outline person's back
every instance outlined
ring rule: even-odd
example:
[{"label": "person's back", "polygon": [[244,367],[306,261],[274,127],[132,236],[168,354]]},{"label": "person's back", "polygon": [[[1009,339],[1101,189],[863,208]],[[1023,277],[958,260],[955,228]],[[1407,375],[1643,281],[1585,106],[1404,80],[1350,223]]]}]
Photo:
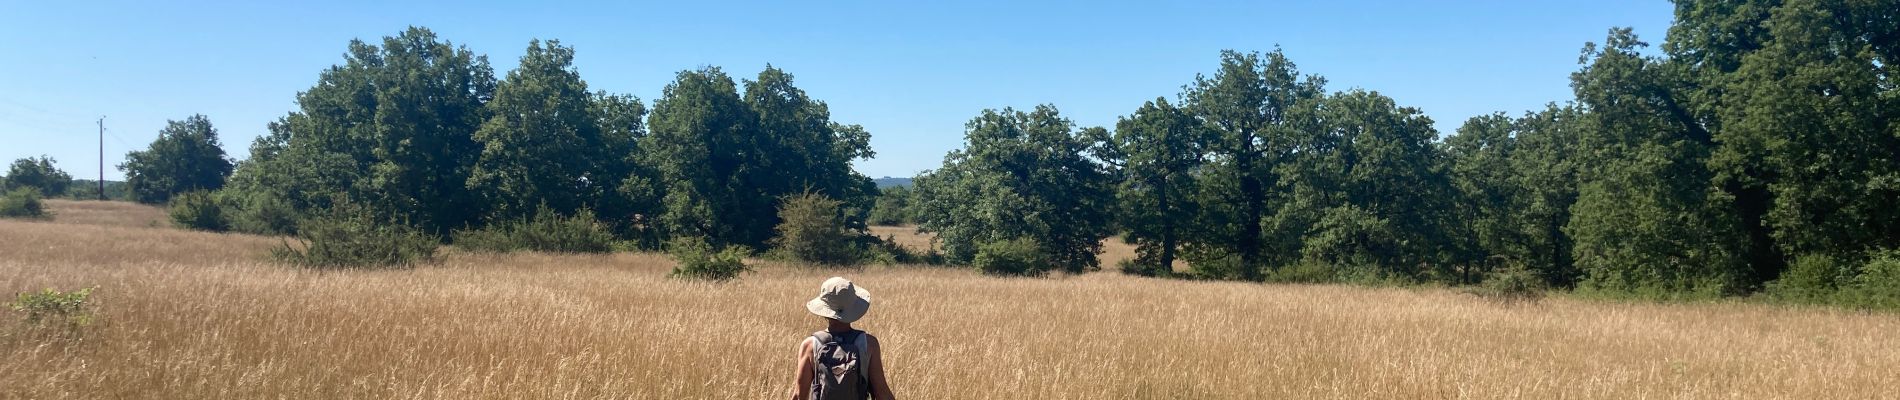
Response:
[{"label": "person's back", "polygon": [[880,348],[874,335],[852,328],[850,324],[863,316],[870,304],[868,292],[845,279],[834,277],[824,282],[819,297],[807,303],[808,310],[825,319],[828,328],[813,333],[799,344],[798,365],[792,396],[794,400],[827,400],[894,399],[884,374]]}]

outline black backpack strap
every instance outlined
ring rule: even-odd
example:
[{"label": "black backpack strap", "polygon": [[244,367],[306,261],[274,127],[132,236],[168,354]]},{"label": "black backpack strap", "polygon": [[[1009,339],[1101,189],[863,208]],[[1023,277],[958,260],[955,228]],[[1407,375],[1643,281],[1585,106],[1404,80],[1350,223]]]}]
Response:
[{"label": "black backpack strap", "polygon": [[[860,336],[865,332],[858,330],[852,330],[840,335],[836,335],[836,341],[841,345],[854,345],[859,336]],[[858,349],[860,353],[864,349]]]}]

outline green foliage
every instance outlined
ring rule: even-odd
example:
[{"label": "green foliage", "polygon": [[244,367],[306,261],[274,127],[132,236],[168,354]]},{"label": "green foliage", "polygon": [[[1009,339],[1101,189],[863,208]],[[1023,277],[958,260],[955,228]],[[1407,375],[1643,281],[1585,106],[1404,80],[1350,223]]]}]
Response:
[{"label": "green foliage", "polygon": [[54,165],[56,161],[49,157],[43,155],[37,158],[23,158],[16,160],[11,164],[1,189],[10,191],[21,188],[35,188],[43,195],[56,196],[66,193],[67,189],[73,178],[67,173],[59,169]]},{"label": "green foliage", "polygon": [[1338,282],[1339,278],[1335,267],[1330,264],[1315,262],[1302,262],[1291,265],[1281,267],[1268,272],[1264,278],[1265,282],[1311,284]]},{"label": "green foliage", "polygon": [[7,305],[14,311],[24,313],[25,322],[36,325],[52,320],[68,327],[79,327],[87,325],[94,321],[93,305],[89,297],[97,287],[91,287],[63,292],[48,287],[37,293],[29,292],[17,294],[15,300]]},{"label": "green foliage", "polygon": [[946,264],[942,254],[934,251],[916,251],[897,243],[895,238],[891,236],[880,238],[868,235],[857,237],[855,246],[859,246],[863,249],[859,258],[861,262],[886,265],[899,264],[941,265]]},{"label": "green foliage", "polygon": [[1122,268],[1124,272],[1150,276],[1170,274],[1180,248],[1192,230],[1191,226],[1200,209],[1191,196],[1199,190],[1195,177],[1203,163],[1203,148],[1210,139],[1208,134],[1192,116],[1171,104],[1163,97],[1145,104],[1131,116],[1119,120],[1114,135],[1102,137],[1097,156],[1118,168],[1119,183],[1115,186],[1116,221],[1126,229],[1124,239],[1136,246],[1137,257]]},{"label": "green foliage", "polygon": [[752,271],[743,261],[751,252],[740,246],[727,246],[717,249],[705,239],[694,237],[678,237],[667,244],[667,253],[673,257],[678,264],[668,275],[675,278],[693,279],[715,281],[727,281],[735,278],[742,273]]},{"label": "green foliage", "polygon": [[1857,265],[1822,254],[1807,255],[1796,259],[1779,279],[1769,284],[1765,295],[1776,301],[1811,304],[1826,304],[1865,309],[1900,310],[1900,251],[1883,250],[1870,252],[1869,257]]},{"label": "green foliage", "polygon": [[1845,281],[1852,277],[1851,272],[1842,268],[1846,265],[1831,256],[1820,254],[1802,256],[1795,260],[1779,279],[1769,284],[1766,293],[1776,300],[1805,303],[1816,303],[1830,301]]},{"label": "green foliage", "polygon": [[[295,233],[297,223],[306,216],[323,213],[338,199],[348,200],[349,193],[338,188],[349,185],[357,171],[349,170],[355,163],[345,155],[336,153],[312,153],[304,146],[291,146],[290,126],[284,119],[268,124],[269,134],[258,137],[253,143],[250,157],[239,162],[220,195],[232,200],[234,229],[248,233],[288,234]],[[273,208],[288,208],[286,213]]]},{"label": "green foliage", "polygon": [[471,250],[496,252],[529,251],[575,253],[606,253],[614,250],[614,236],[606,226],[597,220],[596,216],[590,209],[582,209],[571,216],[564,216],[548,206],[540,206],[532,217],[496,224],[478,230],[458,230],[452,235],[454,244],[458,247]]},{"label": "green foliage", "polygon": [[0,196],[0,218],[16,218],[39,219],[50,218],[52,214],[44,209],[39,188],[23,186],[6,191],[4,196]]},{"label": "green foliage", "polygon": [[843,202],[845,224],[855,228],[862,228],[877,194],[876,186],[872,179],[855,171],[851,164],[853,160],[870,159],[876,155],[869,145],[870,134],[858,125],[847,125],[832,121],[827,103],[809,97],[803,90],[796,87],[791,74],[769,65],[752,80],[747,81],[743,101],[757,119],[758,136],[753,139],[761,152],[755,188],[776,198],[812,192]]},{"label": "green foliage", "polygon": [[146,150],[128,153],[126,162],[118,166],[127,176],[126,182],[133,194],[133,199],[141,203],[160,204],[169,202],[173,196],[186,192],[218,190],[224,186],[234,167],[222,148],[217,132],[206,116],[200,114],[188,117],[181,121],[168,121],[167,127],[160,131],[159,136]]},{"label": "green foliage", "polygon": [[896,226],[914,222],[914,216],[910,210],[913,194],[912,190],[903,186],[898,186],[881,189],[878,194],[868,217],[868,223],[872,225],[889,226]]},{"label": "green foliage", "polygon": [[641,145],[643,164],[654,168],[655,185],[663,189],[663,211],[656,222],[671,236],[702,236],[717,244],[734,244],[757,248],[765,246],[778,223],[775,204],[780,197],[811,191],[845,202],[847,224],[862,226],[876,190],[872,181],[851,169],[850,160],[871,157],[867,134],[860,126],[832,123],[826,104],[809,98],[792,84],[792,76],[770,66],[753,81],[748,81],[742,97],[732,79],[717,68],[681,72],[656,103],[650,121],[652,133]]},{"label": "green foliage", "polygon": [[[1210,134],[1204,150],[1208,160],[1197,183],[1200,189],[1194,198],[1201,207],[1196,229],[1187,241],[1223,250],[1193,252],[1216,258],[1189,260],[1195,268],[1221,268],[1232,271],[1232,279],[1259,280],[1265,267],[1290,263],[1298,252],[1301,227],[1289,217],[1269,215],[1287,200],[1274,188],[1282,186],[1279,172],[1292,162],[1302,125],[1308,125],[1302,112],[1323,96],[1325,80],[1316,76],[1302,76],[1295,65],[1278,50],[1265,54],[1222,51],[1220,68],[1211,76],[1199,76],[1185,88],[1183,108],[1200,121]],[[1201,276],[1223,276],[1226,272],[1204,271]],[[1301,212],[1290,208],[1286,213]]]},{"label": "green foliage", "polygon": [[842,201],[835,200],[816,193],[806,193],[798,195],[785,197],[780,206],[778,217],[782,222],[775,228],[778,234],[772,241],[775,252],[786,258],[799,261],[824,265],[850,265],[858,263],[864,253],[857,245],[856,238],[863,237],[864,233],[854,231],[847,226],[843,218]]},{"label": "green foliage", "polygon": [[1470,290],[1470,292],[1481,297],[1497,301],[1513,303],[1522,302],[1534,302],[1543,298],[1547,289],[1546,283],[1542,277],[1531,271],[1520,266],[1512,266],[1490,273],[1479,286]]},{"label": "green foliage", "polygon": [[1888,250],[1874,253],[1868,262],[1862,265],[1857,275],[1843,285],[1839,294],[1838,302],[1855,307],[1888,310],[1900,310],[1900,251]]},{"label": "green foliage", "polygon": [[1304,263],[1348,267],[1373,268],[1401,266],[1388,264],[1389,260],[1395,259],[1400,251],[1399,239],[1393,235],[1387,221],[1371,214],[1365,210],[1350,205],[1326,210],[1309,235],[1305,236],[1305,243],[1301,251]]},{"label": "green foliage", "polygon": [[1893,83],[1893,66],[1900,61],[1895,45],[1895,14],[1900,5],[1890,1],[1846,2],[1789,1],[1739,5],[1705,0],[1677,2],[1678,19],[1664,48],[1694,82],[1683,86],[1692,116],[1706,121],[1717,147],[1709,158],[1719,186],[1731,195],[1751,244],[1749,281],[1773,279],[1785,255],[1827,254],[1843,260],[1863,258],[1867,248],[1900,246],[1900,214],[1893,205],[1900,202],[1900,113],[1900,98]]},{"label": "green foliage", "polygon": [[168,212],[169,216],[175,225],[197,230],[220,232],[230,229],[230,223],[224,211],[227,207],[223,203],[218,196],[211,192],[201,191],[192,191],[177,194],[171,197]]},{"label": "green foliage", "polygon": [[[1573,240],[1564,230],[1571,218],[1571,209],[1578,197],[1577,186],[1576,138],[1581,130],[1576,120],[1581,111],[1574,107],[1558,107],[1553,105],[1542,111],[1528,114],[1514,123],[1514,148],[1510,153],[1512,175],[1509,179],[1514,188],[1501,190],[1522,196],[1516,202],[1506,202],[1507,212],[1489,212],[1494,215],[1509,213],[1492,221],[1515,224],[1516,229],[1504,228],[1493,237],[1505,240],[1485,248],[1490,255],[1502,255],[1521,262],[1551,283],[1563,287],[1572,287],[1581,275],[1574,263]],[[1509,243],[1514,238],[1522,243]]]},{"label": "green foliage", "polygon": [[1060,116],[1056,108],[1045,105],[1027,113],[1011,109],[987,110],[967,124],[966,149],[950,152],[941,168],[918,177],[913,205],[921,230],[937,233],[947,260],[955,264],[971,264],[984,243],[1026,238],[1038,244],[1049,264],[1068,272],[1081,272],[1097,268],[1101,240],[1111,234],[1112,196],[1108,177],[1099,165],[1082,155],[1089,143],[1072,131],[1072,122]]},{"label": "green foliage", "polygon": [[311,88],[297,94],[297,109],[269,127],[271,132],[252,144],[252,156],[236,168],[230,181],[245,196],[261,193],[283,200],[297,210],[313,214],[332,207],[340,198],[381,220],[408,221],[431,235],[446,235],[450,229],[470,225],[486,213],[486,207],[465,184],[482,149],[472,136],[487,118],[486,102],[494,96],[496,81],[486,58],[439,39],[427,29],[412,27],[397,35],[382,38],[380,46],[356,40],[350,42],[342,64],[325,69]]},{"label": "green foliage", "polygon": [[756,117],[740,98],[736,83],[719,68],[707,68],[697,71],[683,71],[664,90],[649,119],[651,135],[642,145],[643,163],[655,167],[656,184],[663,190],[663,211],[656,221],[670,237],[698,236],[719,244],[762,245],[771,235],[774,197],[745,186],[751,167],[741,171],[742,166],[762,165],[754,140]]},{"label": "green foliage", "polygon": [[594,96],[592,113],[599,122],[603,147],[611,151],[591,168],[590,174],[596,174],[604,180],[596,199],[595,212],[619,234],[633,240],[631,244],[642,249],[657,249],[661,247],[660,236],[663,232],[651,222],[660,211],[661,190],[656,184],[656,171],[640,161],[641,153],[640,144],[647,135],[644,118],[648,110],[639,99],[632,96],[598,93]]},{"label": "green foliage", "polygon": [[1040,276],[1055,268],[1041,244],[1033,238],[1024,237],[986,242],[978,244],[972,263],[978,271],[986,274],[1008,276]]},{"label": "green foliage", "polygon": [[1323,128],[1304,139],[1281,181],[1292,188],[1287,202],[1277,209],[1272,220],[1283,236],[1301,235],[1299,253],[1304,261],[1373,269],[1377,276],[1411,279],[1433,271],[1426,268],[1448,266],[1454,244],[1449,241],[1452,185],[1443,171],[1431,121],[1414,108],[1397,106],[1394,100],[1376,93],[1354,90],[1322,98],[1312,112],[1313,122]]},{"label": "green foliage", "polygon": [[434,261],[438,245],[437,238],[411,226],[375,218],[368,212],[346,204],[338,207],[323,215],[306,220],[299,226],[298,245],[285,244],[272,252],[273,257],[280,261],[299,266],[316,269],[395,268],[411,268],[417,263]]},{"label": "green foliage", "polygon": [[550,207],[561,213],[571,213],[584,207],[595,207],[626,178],[627,170],[622,161],[630,143],[617,141],[610,147],[586,84],[572,67],[574,50],[553,40],[544,43],[538,40],[530,43],[518,67],[496,86],[494,98],[486,104],[489,118],[473,135],[482,150],[468,179],[468,187],[483,194],[495,220],[510,220],[527,218],[537,213],[536,207]]},{"label": "green foliage", "polygon": [[1682,124],[1668,105],[1676,95],[1668,90],[1681,84],[1657,60],[1640,56],[1636,51],[1644,45],[1626,30],[1616,30],[1601,49],[1586,48],[1584,68],[1572,76],[1579,102],[1591,110],[1584,118],[1593,131],[1582,137],[1580,147],[1593,150],[1585,157],[1578,197],[1567,232],[1575,239],[1575,263],[1588,276],[1583,283],[1601,290],[1665,293],[1736,293],[1747,285],[1743,253],[1746,241],[1730,195],[1710,186],[1714,175],[1705,165],[1712,143],[1700,126]]},{"label": "green foliage", "polygon": [[[1303,74],[1281,53],[1222,52],[1219,69],[1184,86],[1178,107],[1163,98],[1148,102],[1108,129],[1077,129],[1048,105],[1030,112],[986,110],[966,125],[966,145],[907,189],[878,190],[849,164],[873,155],[864,128],[832,121],[827,105],[796,87],[790,74],[770,66],[742,86],[716,67],[681,72],[648,114],[638,98],[591,92],[572,66],[573,49],[536,40],[504,81],[497,81],[486,60],[416,27],[374,45],[353,40],[342,64],[327,69],[233,170],[203,115],[171,123],[150,149],[127,155],[128,186],[140,202],[174,201],[179,225],[306,236],[311,245],[278,253],[321,265],[405,265],[434,253],[434,238],[450,232],[465,248],[595,250],[616,246],[655,248],[667,238],[695,238],[666,247],[684,253],[681,276],[728,277],[744,269],[745,252],[771,244],[790,258],[830,264],[940,259],[1010,276],[1095,269],[1100,240],[1119,231],[1138,249],[1124,272],[1168,276],[1177,257],[1194,268],[1183,277],[1288,282],[1451,282],[1509,294],[1543,284],[1620,297],[1699,298],[1759,291],[1786,301],[1891,307],[1900,256],[1870,249],[1900,248],[1900,118],[1893,2],[1754,1],[1682,0],[1660,55],[1626,29],[1614,29],[1602,45],[1587,44],[1571,81],[1576,100],[1511,118],[1501,113],[1474,118],[1440,143],[1428,117],[1374,91],[1325,92],[1325,79]],[[0,212],[12,216],[43,215],[36,193],[88,195],[45,157],[15,161],[2,186],[9,190]],[[913,223],[942,239],[944,254],[918,255],[862,234],[865,225]]]},{"label": "green foliage", "polygon": [[[70,198],[80,200],[103,200],[132,201],[132,196],[128,185],[122,181],[107,181],[103,184],[105,196],[100,196],[100,185],[96,179],[74,179],[69,186],[66,195]],[[5,187],[3,183],[0,187]]]},{"label": "green foliage", "polygon": [[224,200],[224,216],[233,231],[255,234],[270,235],[288,235],[295,234],[303,213],[294,208],[291,202],[269,193],[223,190],[216,194]]},{"label": "green foliage", "polygon": [[1129,275],[1149,277],[1170,277],[1174,276],[1174,270],[1170,267],[1165,268],[1157,261],[1149,260],[1145,260],[1138,256],[1135,258],[1121,260],[1116,266],[1119,271],[1125,274]]},{"label": "green foliage", "polygon": [[[1517,122],[1501,113],[1471,118],[1458,130],[1457,134],[1445,140],[1445,151],[1456,200],[1454,210],[1460,223],[1456,228],[1463,250],[1459,261],[1469,262],[1484,256],[1524,259],[1530,256],[1528,235],[1521,220],[1525,215],[1521,212],[1530,198],[1526,190],[1513,180],[1519,172],[1511,164],[1519,143]],[[1458,278],[1461,283],[1476,283],[1468,268]]]}]

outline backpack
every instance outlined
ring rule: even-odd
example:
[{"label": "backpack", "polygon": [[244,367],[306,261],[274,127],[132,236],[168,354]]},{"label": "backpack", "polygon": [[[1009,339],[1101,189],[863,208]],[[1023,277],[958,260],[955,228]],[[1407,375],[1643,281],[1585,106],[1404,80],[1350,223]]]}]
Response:
[{"label": "backpack", "polygon": [[823,330],[813,333],[814,343],[813,347],[815,376],[811,384],[811,400],[853,400],[868,399],[870,395],[870,383],[866,375],[860,356],[866,348],[866,333],[856,330],[835,334]]}]

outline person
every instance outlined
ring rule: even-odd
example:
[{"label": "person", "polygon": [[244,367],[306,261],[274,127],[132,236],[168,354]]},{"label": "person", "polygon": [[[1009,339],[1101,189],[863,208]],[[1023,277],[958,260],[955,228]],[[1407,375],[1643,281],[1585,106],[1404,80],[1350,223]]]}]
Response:
[{"label": "person", "polygon": [[827,328],[815,332],[799,343],[795,381],[791,398],[795,400],[815,400],[860,399],[895,400],[885,375],[879,342],[875,336],[853,328],[851,324],[864,316],[870,306],[870,292],[841,277],[832,277],[822,283],[819,295],[806,303],[806,309],[824,320]]}]

